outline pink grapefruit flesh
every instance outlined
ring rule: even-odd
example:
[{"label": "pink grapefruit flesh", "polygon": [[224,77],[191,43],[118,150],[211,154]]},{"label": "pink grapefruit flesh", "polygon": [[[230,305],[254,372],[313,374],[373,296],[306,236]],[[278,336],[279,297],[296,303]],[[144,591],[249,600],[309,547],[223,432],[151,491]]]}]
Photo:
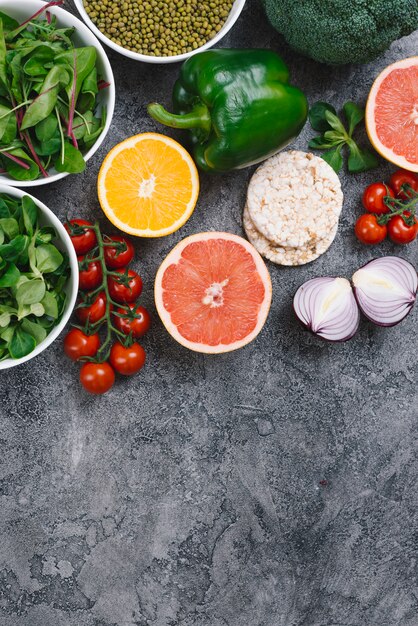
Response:
[{"label": "pink grapefruit flesh", "polygon": [[366,126],[369,138],[373,146],[384,158],[400,167],[418,173],[418,57],[412,57],[397,62],[387,67],[378,77],[373,85],[368,98],[366,110]]},{"label": "pink grapefruit flesh", "polygon": [[234,234],[219,232],[207,232],[193,235],[180,242],[168,255],[159,268],[155,282],[155,301],[161,320],[172,337],[186,348],[203,353],[224,353],[243,347],[256,337],[265,323],[270,307],[272,294],[270,276],[262,258],[249,242]]}]

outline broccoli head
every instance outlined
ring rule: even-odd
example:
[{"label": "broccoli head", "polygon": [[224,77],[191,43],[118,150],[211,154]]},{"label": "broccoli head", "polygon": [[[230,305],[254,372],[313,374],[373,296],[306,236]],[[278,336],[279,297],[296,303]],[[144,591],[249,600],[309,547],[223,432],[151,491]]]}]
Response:
[{"label": "broccoli head", "polygon": [[392,42],[418,29],[418,0],[263,0],[268,18],[272,25],[282,34],[289,45],[299,52],[321,62],[329,64],[365,63],[382,54]]}]

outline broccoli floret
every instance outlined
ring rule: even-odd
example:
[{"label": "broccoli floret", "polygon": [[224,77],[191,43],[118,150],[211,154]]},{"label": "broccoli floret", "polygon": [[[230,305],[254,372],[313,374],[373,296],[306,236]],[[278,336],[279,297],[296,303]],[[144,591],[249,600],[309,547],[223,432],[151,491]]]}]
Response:
[{"label": "broccoli floret", "polygon": [[365,63],[379,56],[396,40],[411,33],[418,28],[418,0],[263,0],[269,21],[284,37],[288,44],[296,50],[318,61],[330,64]]}]

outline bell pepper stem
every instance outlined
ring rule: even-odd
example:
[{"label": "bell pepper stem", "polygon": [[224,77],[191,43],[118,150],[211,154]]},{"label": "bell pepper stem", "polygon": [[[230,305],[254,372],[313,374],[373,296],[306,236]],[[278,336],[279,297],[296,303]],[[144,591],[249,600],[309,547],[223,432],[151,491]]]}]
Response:
[{"label": "bell pepper stem", "polygon": [[203,103],[197,104],[191,112],[181,115],[174,114],[169,112],[161,105],[157,103],[150,103],[147,109],[150,116],[155,120],[167,126],[178,129],[200,129],[209,135],[211,128],[211,118],[208,108]]}]

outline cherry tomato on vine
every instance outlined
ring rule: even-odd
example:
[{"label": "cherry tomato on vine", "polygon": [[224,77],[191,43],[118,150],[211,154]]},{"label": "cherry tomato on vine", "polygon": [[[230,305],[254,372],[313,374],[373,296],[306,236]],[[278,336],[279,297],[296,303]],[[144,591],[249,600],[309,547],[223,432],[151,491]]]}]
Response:
[{"label": "cherry tomato on vine", "polygon": [[396,194],[398,198],[403,199],[407,199],[407,197],[401,190],[402,184],[408,184],[414,190],[418,193],[418,174],[413,173],[403,169],[399,169],[393,173],[390,179],[390,185]]},{"label": "cherry tomato on vine", "polygon": [[64,352],[70,359],[76,361],[83,357],[94,357],[99,349],[100,343],[100,339],[98,334],[87,335],[77,328],[72,328],[65,337],[64,342]]},{"label": "cherry tomato on vine", "polygon": [[72,242],[76,252],[78,255],[85,254],[93,249],[97,244],[97,238],[94,230],[86,228],[82,234],[77,235],[71,234],[71,229],[70,225],[75,226],[83,227],[84,226],[93,226],[91,222],[81,219],[73,219],[68,223],[64,224],[64,226],[70,236]]},{"label": "cherry tomato on vine", "polygon": [[395,197],[394,191],[389,187],[382,183],[373,183],[364,190],[362,201],[364,208],[371,213],[379,214],[388,213],[390,209],[384,204],[383,200],[385,196]]},{"label": "cherry tomato on vine", "polygon": [[[418,231],[418,224],[416,216],[414,218],[414,224],[410,226],[411,225],[406,224],[402,217],[399,214],[391,218],[388,224],[388,234],[391,241],[397,244],[406,244],[412,242],[416,238]],[[410,213],[405,211],[405,215],[409,217]]]},{"label": "cherry tomato on vine", "polygon": [[136,306],[133,302],[127,306],[139,317],[133,318],[129,317],[126,310],[122,308],[118,308],[116,312],[124,316],[122,317],[114,315],[114,323],[117,329],[127,335],[131,333],[134,338],[142,337],[149,329],[151,325],[151,316],[145,307],[141,306]]},{"label": "cherry tomato on vine", "polygon": [[355,233],[357,237],[362,243],[371,245],[382,242],[387,236],[387,226],[378,224],[376,216],[373,214],[363,214],[358,219],[355,225]]},{"label": "cherry tomato on vine", "polygon": [[79,266],[79,288],[84,291],[87,290],[93,290],[99,286],[102,281],[103,277],[102,269],[101,265],[99,261],[93,261],[89,262],[86,269],[80,269],[83,266],[84,256],[78,256]]},{"label": "cherry tomato on vine", "polygon": [[93,394],[102,394],[108,391],[113,386],[115,379],[115,373],[111,366],[107,362],[99,363],[87,362],[82,365],[80,372],[80,381],[85,390]]},{"label": "cherry tomato on vine", "polygon": [[126,375],[128,376],[137,373],[143,366],[145,362],[146,356],[144,349],[138,343],[134,343],[129,347],[123,346],[120,342],[116,342],[112,346],[109,359],[112,366],[119,374]]},{"label": "cherry tomato on vine", "polygon": [[84,324],[86,323],[88,318],[91,325],[99,320],[105,315],[106,311],[106,303],[107,301],[105,293],[103,291],[98,294],[96,298],[92,304],[86,307],[76,308],[76,314],[79,320]]},{"label": "cherry tomato on vine", "polygon": [[116,248],[105,244],[104,255],[106,266],[110,269],[117,269],[125,267],[130,264],[134,256],[134,248],[130,240],[122,236],[112,236],[105,239],[105,243],[109,245],[110,240],[125,247],[125,249],[120,251]]},{"label": "cherry tomato on vine", "polygon": [[[120,280],[124,278],[119,279],[115,277],[111,276],[108,279],[109,294],[114,301],[125,304],[136,301],[141,294],[143,285],[141,277],[133,270],[129,269],[128,272],[128,285],[121,284]],[[127,268],[121,268],[114,271],[120,274],[125,274]]]}]

